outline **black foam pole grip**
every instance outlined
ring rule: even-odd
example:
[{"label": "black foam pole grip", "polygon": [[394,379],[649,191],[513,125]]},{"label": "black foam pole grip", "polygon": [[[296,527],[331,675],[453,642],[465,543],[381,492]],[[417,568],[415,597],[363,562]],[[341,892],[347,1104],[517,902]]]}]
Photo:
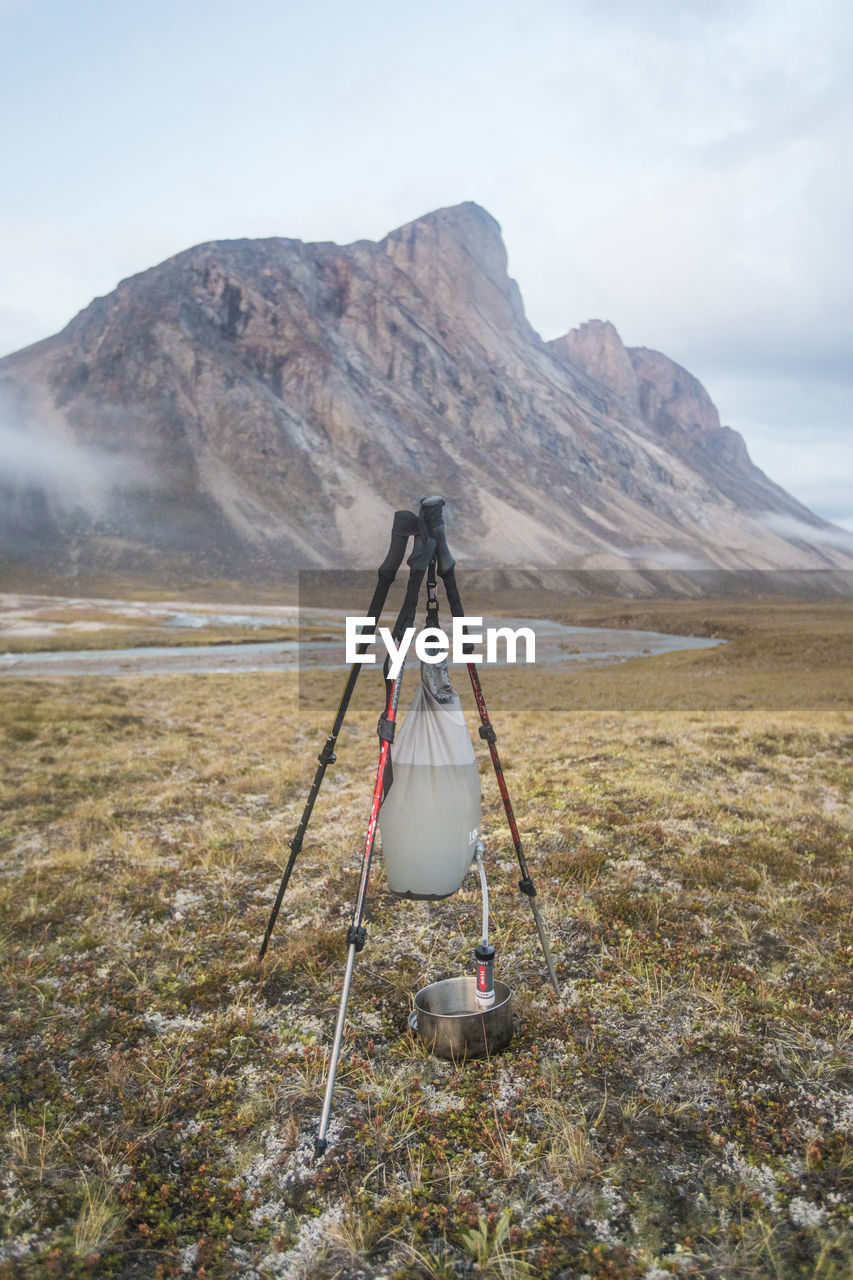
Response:
[{"label": "black foam pole grip", "polygon": [[394,515],[391,540],[388,552],[378,571],[380,580],[393,582],[404,558],[409,537],[418,530],[418,518],[414,513],[407,511],[397,511]]},{"label": "black foam pole grip", "polygon": [[422,499],[420,509],[421,515],[425,521],[430,535],[435,539],[439,573],[442,577],[454,568],[455,560],[450,551],[447,542],[443,514],[445,500],[439,496],[433,496]]}]

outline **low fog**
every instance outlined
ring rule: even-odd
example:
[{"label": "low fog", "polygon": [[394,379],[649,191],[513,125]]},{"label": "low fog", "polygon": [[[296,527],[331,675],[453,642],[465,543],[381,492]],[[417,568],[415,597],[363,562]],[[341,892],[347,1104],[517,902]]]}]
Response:
[{"label": "low fog", "polygon": [[68,428],[24,414],[8,396],[0,395],[0,488],[15,491],[30,489],[42,490],[55,506],[71,511],[81,509],[93,514],[100,513],[111,496],[121,490],[144,482],[147,474],[141,464],[124,456],[82,446],[69,437]]}]

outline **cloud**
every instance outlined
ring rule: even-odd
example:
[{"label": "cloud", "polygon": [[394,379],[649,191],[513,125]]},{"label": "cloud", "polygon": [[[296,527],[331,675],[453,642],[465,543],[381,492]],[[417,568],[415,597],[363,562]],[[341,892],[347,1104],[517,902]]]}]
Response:
[{"label": "cloud", "polygon": [[812,545],[836,548],[853,554],[853,534],[841,528],[820,528],[791,516],[770,512],[756,514],[755,518],[763,525],[786,539],[805,541]]},{"label": "cloud", "polygon": [[85,493],[102,487],[101,470],[93,464],[93,460],[76,447],[27,435],[13,428],[0,424],[0,482],[18,486],[38,486],[57,493]]},{"label": "cloud", "polygon": [[81,508],[94,514],[102,510],[114,491],[145,482],[146,474],[142,465],[121,455],[82,446],[45,423],[24,418],[18,405],[8,397],[0,397],[0,486],[14,489],[27,488],[41,489],[55,502],[67,509]]},{"label": "cloud", "polygon": [[640,568],[685,571],[692,571],[714,567],[714,562],[708,557],[698,556],[688,552],[652,546],[646,547],[614,548],[614,553],[627,560],[639,562],[636,567]]}]

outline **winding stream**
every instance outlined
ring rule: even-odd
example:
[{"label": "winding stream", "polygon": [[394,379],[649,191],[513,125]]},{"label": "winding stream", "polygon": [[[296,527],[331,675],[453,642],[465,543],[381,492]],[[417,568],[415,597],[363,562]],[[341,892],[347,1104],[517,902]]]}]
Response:
[{"label": "winding stream", "polygon": [[[342,629],[338,635],[304,641],[294,640],[203,645],[159,646],[103,650],[68,650],[0,655],[0,675],[39,677],[99,675],[110,676],[188,674],[231,674],[264,671],[293,671],[306,667],[332,670],[346,667]],[[487,619],[485,624],[532,628],[536,637],[536,660],[538,664],[600,665],[682,650],[708,649],[725,642],[718,639],[688,637],[645,631],[568,626],[551,620],[513,618]],[[319,625],[332,632],[328,619],[311,618],[310,624],[315,631]],[[524,656],[524,644],[519,643],[519,656]],[[385,655],[377,650],[377,663]]]}]

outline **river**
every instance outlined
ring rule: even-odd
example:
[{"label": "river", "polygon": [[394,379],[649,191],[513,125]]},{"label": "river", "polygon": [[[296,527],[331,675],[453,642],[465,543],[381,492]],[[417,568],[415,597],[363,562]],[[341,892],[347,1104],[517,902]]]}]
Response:
[{"label": "river", "polygon": [[[91,676],[142,676],[180,674],[233,674],[263,671],[284,672],[307,668],[338,669],[346,667],[343,633],[322,639],[169,646],[0,654],[0,674],[28,677]],[[705,649],[724,643],[717,639],[689,637],[646,631],[567,626],[551,620],[512,618],[486,620],[492,625],[511,628],[530,627],[536,635],[536,664],[600,665],[683,650]],[[319,624],[331,631],[328,619],[311,619],[314,631]],[[518,647],[519,659],[524,657],[525,647],[521,642]],[[377,663],[384,657],[384,649],[377,652]]]}]

